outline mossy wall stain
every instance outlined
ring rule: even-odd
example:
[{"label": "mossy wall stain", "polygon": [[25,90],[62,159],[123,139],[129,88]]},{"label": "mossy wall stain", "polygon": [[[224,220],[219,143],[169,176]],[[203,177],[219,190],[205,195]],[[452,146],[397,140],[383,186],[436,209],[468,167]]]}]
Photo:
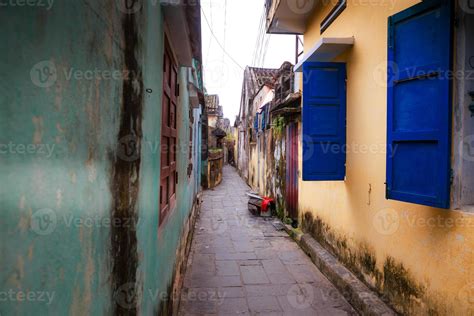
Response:
[{"label": "mossy wall stain", "polygon": [[302,226],[303,230],[308,233],[313,237],[325,248],[333,254],[349,269],[361,280],[380,295],[382,299],[394,308],[398,313],[409,315],[416,315],[420,314],[433,315],[442,314],[446,309],[440,301],[426,294],[426,290],[427,286],[416,281],[408,269],[393,257],[387,256],[382,264],[377,263],[375,252],[367,242],[359,242],[351,240],[346,237],[339,234],[319,217],[313,215],[309,210],[303,211]]},{"label": "mossy wall stain", "polygon": [[277,214],[278,218],[284,219],[288,214],[285,213],[286,207],[286,202],[284,197],[286,193],[285,189],[286,187],[286,162],[285,147],[286,137],[281,133],[277,133],[273,130],[269,135],[271,146],[271,154],[267,154],[267,163],[269,164],[267,167],[268,177],[272,179],[272,186],[271,191],[275,199]]},{"label": "mossy wall stain", "polygon": [[[112,197],[111,222],[128,223],[127,227],[112,225],[111,230],[111,258],[112,264],[111,287],[112,293],[119,293],[124,286],[128,286],[127,290],[134,293],[139,293],[139,287],[136,276],[138,264],[137,234],[136,229],[138,218],[138,212],[139,178],[141,162],[141,151],[143,95],[143,82],[141,66],[138,61],[140,52],[137,17],[135,14],[123,14],[122,27],[124,46],[124,70],[129,71],[130,77],[123,80],[122,93],[122,105],[119,128],[117,153],[113,158],[113,166],[111,172],[111,187]],[[132,315],[137,314],[139,298],[129,303],[125,304],[112,295],[112,306],[114,315]],[[127,158],[120,154],[122,145],[127,146]]]}]

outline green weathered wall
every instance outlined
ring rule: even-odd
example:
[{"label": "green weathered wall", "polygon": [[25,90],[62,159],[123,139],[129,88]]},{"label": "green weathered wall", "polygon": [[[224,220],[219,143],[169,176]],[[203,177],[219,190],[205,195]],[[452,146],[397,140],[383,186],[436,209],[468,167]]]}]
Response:
[{"label": "green weathered wall", "polygon": [[[182,226],[192,206],[193,177],[186,176],[188,153],[178,152],[179,183],[177,189],[177,208],[170,216],[167,224],[158,230],[158,199],[160,171],[160,148],[163,35],[161,6],[147,2],[143,8],[134,14],[122,14],[115,0],[54,2],[52,8],[7,6],[0,9],[0,16],[2,49],[0,53],[0,276],[0,314],[108,314],[114,312],[138,312],[145,314],[157,312],[166,301],[166,293],[172,281],[174,264]],[[189,140],[187,84],[181,84],[179,112],[180,140]],[[13,297],[8,294],[29,293],[30,299],[20,300],[22,295]],[[185,80],[185,71],[181,70],[181,80]]]}]

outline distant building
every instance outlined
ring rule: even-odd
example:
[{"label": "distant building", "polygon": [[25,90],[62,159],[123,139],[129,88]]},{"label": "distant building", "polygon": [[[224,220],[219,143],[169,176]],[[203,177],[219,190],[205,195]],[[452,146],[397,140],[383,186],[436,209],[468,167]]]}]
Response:
[{"label": "distant building", "polygon": [[218,127],[219,124],[223,117],[223,108],[220,104],[219,97],[218,95],[209,95],[205,96],[207,110],[208,112],[208,122],[209,126],[214,128]]},{"label": "distant building", "polygon": [[[253,190],[263,195],[270,196],[274,198],[282,217],[290,218],[296,222],[298,218],[297,207],[296,181],[297,177],[297,125],[300,118],[300,108],[301,96],[299,91],[294,92],[294,80],[293,65],[285,61],[280,68],[271,70],[250,68],[243,82],[248,85],[246,91],[242,91],[243,99],[240,114],[236,119],[235,128],[239,130],[238,137],[239,146],[237,155],[239,171]],[[252,80],[260,75],[263,77]]]},{"label": "distant building", "polygon": [[253,101],[255,96],[263,86],[272,82],[275,74],[277,74],[278,69],[257,68],[253,67],[246,67],[244,74],[241,97],[241,102],[238,119],[236,121],[236,128],[238,128],[237,151],[237,164],[239,172],[244,179],[249,179],[249,171],[248,166],[249,162],[250,144],[252,141],[252,132],[253,116],[255,113],[253,106]]}]

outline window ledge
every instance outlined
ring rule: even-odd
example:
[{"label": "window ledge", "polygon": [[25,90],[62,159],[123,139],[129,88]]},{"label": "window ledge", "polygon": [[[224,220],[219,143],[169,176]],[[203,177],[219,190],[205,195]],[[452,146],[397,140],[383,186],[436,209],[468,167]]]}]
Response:
[{"label": "window ledge", "polygon": [[354,45],[355,40],[354,37],[342,38],[335,38],[324,37],[316,43],[311,49],[308,53],[306,53],[302,59],[298,64],[294,66],[294,72],[303,72],[303,64],[306,62],[326,62],[333,61],[336,57],[344,52]]}]

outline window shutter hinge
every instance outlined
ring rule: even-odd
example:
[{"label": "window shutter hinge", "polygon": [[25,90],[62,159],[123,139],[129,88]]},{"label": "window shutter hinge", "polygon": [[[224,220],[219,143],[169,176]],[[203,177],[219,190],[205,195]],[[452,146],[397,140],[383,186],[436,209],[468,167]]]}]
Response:
[{"label": "window shutter hinge", "polygon": [[178,97],[179,97],[179,84],[176,84],[175,92],[175,96]]},{"label": "window shutter hinge", "polygon": [[452,168],[450,171],[450,184],[452,185],[454,182],[454,171]]},{"label": "window shutter hinge", "polygon": [[175,177],[175,183],[178,184],[178,172],[176,172]]}]

